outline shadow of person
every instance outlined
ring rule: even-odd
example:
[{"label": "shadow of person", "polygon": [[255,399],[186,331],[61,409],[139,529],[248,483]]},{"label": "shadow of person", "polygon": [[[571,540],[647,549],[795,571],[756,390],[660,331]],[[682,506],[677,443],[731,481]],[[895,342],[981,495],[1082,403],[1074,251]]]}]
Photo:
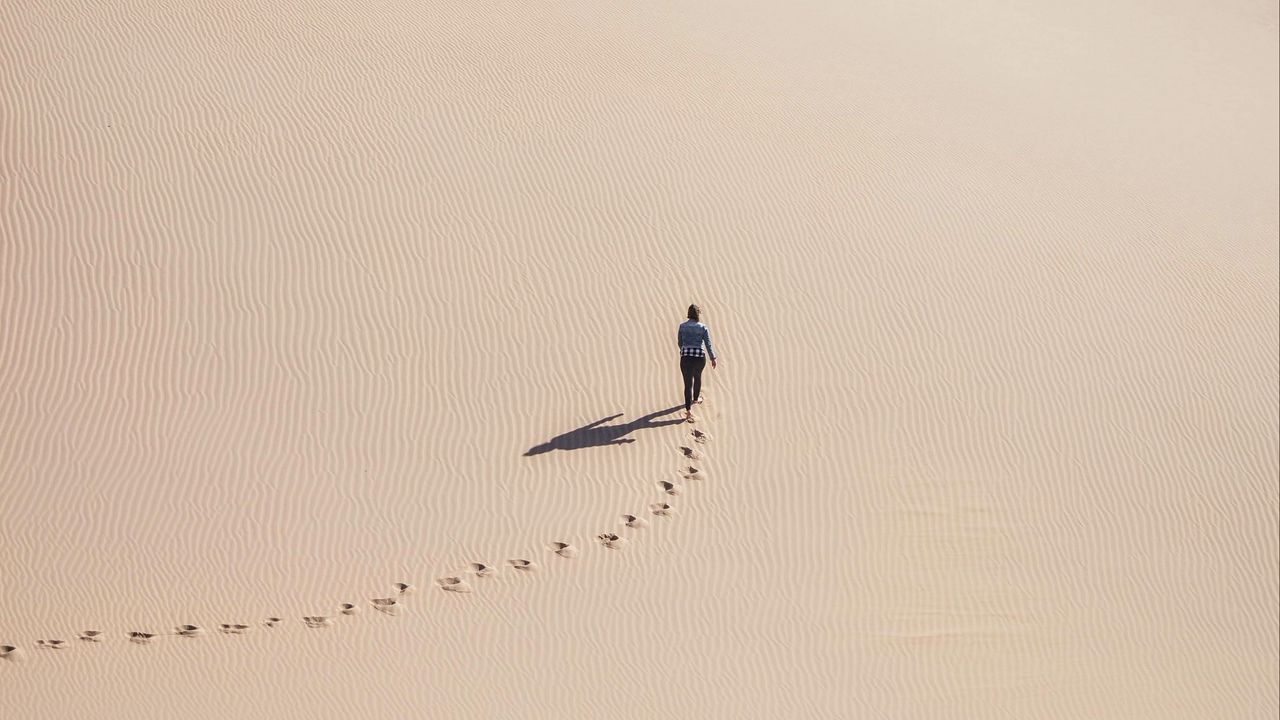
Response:
[{"label": "shadow of person", "polygon": [[680,418],[658,421],[654,420],[679,410],[684,406],[679,405],[654,412],[623,424],[604,425],[622,416],[621,413],[606,417],[565,433],[556,436],[544,443],[534,446],[524,453],[524,456],[533,456],[556,450],[572,450],[590,447],[627,444],[636,440],[626,436],[635,431],[672,425],[682,422]]}]

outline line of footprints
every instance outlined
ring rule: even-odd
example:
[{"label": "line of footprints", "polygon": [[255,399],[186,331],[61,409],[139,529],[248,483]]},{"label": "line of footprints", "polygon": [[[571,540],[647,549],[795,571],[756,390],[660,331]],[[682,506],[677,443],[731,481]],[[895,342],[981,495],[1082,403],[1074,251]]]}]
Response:
[{"label": "line of footprints", "polygon": [[[159,636],[199,637],[205,634],[205,627],[184,623],[165,633],[134,631],[127,632],[128,641],[146,646]],[[415,591],[415,587],[407,583],[394,583],[395,595],[370,599],[369,604],[374,610],[389,615],[398,615],[402,597]],[[469,593],[473,588],[462,575],[438,578],[436,583],[444,592]],[[578,555],[578,549],[570,543],[557,541],[548,544],[548,550],[562,558],[572,559]],[[307,628],[325,628],[333,625],[338,616],[324,615],[302,616],[301,620]],[[619,550],[627,540],[612,532],[598,534],[596,539],[605,548]],[[35,641],[36,648],[44,650],[63,650],[71,645],[63,639],[41,639]],[[0,645],[0,660],[19,661],[23,658],[22,649],[13,645]],[[528,559],[519,558],[506,561],[514,570],[527,573],[537,570],[537,563]],[[498,572],[495,568],[482,563],[471,563],[469,570],[477,578],[489,577]],[[242,634],[251,629],[248,624],[224,623],[217,626],[219,632],[227,634]],[[107,638],[101,630],[84,630],[77,638],[83,643],[98,643]],[[675,511],[669,502],[660,502],[650,505],[650,512],[656,517],[668,517]],[[627,513],[621,517],[625,525],[633,529],[643,529],[649,525],[646,519]],[[688,465],[681,469],[680,475],[687,480],[704,480],[705,473],[696,466]],[[702,459],[702,455],[694,446],[681,446],[680,451],[687,460],[696,462]],[[667,496],[678,496],[681,491],[680,486],[668,481],[659,481],[658,485]],[[356,615],[362,607],[353,603],[342,603],[338,609],[339,615]],[[700,445],[709,442],[710,436],[697,428],[691,431],[692,442]],[[261,622],[265,628],[273,628],[286,621],[280,617],[269,617]]]}]

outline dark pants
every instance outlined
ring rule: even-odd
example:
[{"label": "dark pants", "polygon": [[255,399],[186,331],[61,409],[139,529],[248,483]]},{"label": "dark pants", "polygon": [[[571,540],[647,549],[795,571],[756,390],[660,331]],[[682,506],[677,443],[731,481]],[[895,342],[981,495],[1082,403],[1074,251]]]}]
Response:
[{"label": "dark pants", "polygon": [[681,356],[680,365],[684,381],[684,406],[686,411],[691,410],[691,405],[700,397],[701,389],[701,375],[706,363],[706,357]]}]

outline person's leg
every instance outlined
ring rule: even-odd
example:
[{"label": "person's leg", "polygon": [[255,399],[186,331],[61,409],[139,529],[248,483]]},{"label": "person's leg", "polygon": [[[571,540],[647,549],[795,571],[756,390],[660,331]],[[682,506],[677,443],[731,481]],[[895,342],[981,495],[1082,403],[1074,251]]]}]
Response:
[{"label": "person's leg", "polygon": [[693,371],[691,399],[692,402],[699,402],[701,398],[701,376],[706,363],[706,359],[702,357],[690,358],[696,362],[693,365]]},{"label": "person's leg", "polygon": [[694,377],[693,366],[692,362],[696,358],[682,356],[680,362],[684,385],[684,407],[687,414],[690,410],[694,397],[692,397]]}]

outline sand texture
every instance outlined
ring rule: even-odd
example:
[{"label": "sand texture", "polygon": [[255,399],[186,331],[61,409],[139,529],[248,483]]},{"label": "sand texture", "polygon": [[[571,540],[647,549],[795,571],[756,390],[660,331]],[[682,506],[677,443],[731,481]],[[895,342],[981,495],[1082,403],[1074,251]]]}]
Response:
[{"label": "sand texture", "polygon": [[[1280,707],[1278,644],[1280,109],[1276,2],[837,0],[490,0],[14,2],[0,7],[0,718],[772,718],[1193,720],[1274,718]],[[700,302],[720,356],[693,425],[681,422],[675,331],[689,302]]]}]

